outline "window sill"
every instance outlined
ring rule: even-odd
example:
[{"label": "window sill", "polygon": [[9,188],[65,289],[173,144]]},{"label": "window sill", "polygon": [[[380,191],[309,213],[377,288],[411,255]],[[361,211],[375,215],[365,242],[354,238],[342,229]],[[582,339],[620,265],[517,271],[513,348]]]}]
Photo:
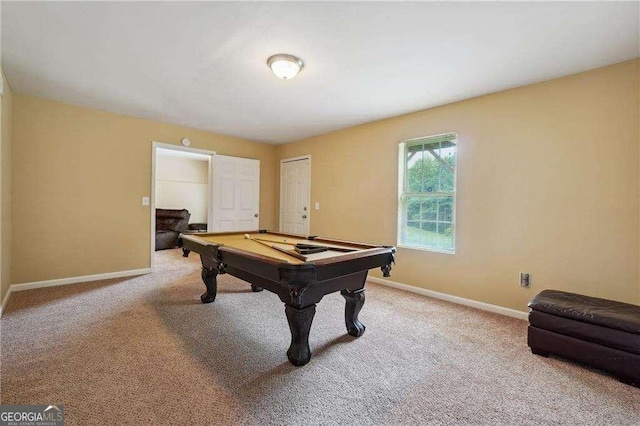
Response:
[{"label": "window sill", "polygon": [[399,248],[415,250],[429,252],[444,254],[455,255],[455,250],[449,250],[433,248],[430,248],[422,246],[417,246],[398,243],[397,246]]}]

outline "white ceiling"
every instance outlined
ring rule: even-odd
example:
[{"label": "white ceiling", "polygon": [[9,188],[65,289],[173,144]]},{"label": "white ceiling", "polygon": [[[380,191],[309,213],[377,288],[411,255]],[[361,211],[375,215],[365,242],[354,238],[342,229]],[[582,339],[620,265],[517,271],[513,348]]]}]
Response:
[{"label": "white ceiling", "polygon": [[[218,3],[142,2],[134,3],[98,2],[31,3],[2,2],[2,66],[14,92],[36,96],[271,143],[288,142],[376,120],[612,64],[640,56],[640,2],[498,3],[300,2],[238,2]],[[305,60],[305,70],[293,80],[281,81],[268,70],[265,60],[274,53],[292,53]]]}]

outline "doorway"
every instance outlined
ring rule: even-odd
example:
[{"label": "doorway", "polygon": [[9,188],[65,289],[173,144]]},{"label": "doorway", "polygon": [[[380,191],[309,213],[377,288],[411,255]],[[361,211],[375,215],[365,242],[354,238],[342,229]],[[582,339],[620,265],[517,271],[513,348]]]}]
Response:
[{"label": "doorway", "polygon": [[[152,160],[150,206],[151,225],[150,252],[150,267],[153,271],[155,261],[156,231],[156,208],[189,209],[195,220],[206,222],[211,209],[213,180],[213,160],[216,154],[214,151],[205,150],[157,142],[152,142]],[[158,181],[158,168],[161,168],[164,172]]]},{"label": "doorway", "polygon": [[310,231],[310,220],[311,218],[310,209],[311,159],[310,154],[305,156],[286,159],[281,160],[280,205],[279,228],[281,232],[308,235]]}]

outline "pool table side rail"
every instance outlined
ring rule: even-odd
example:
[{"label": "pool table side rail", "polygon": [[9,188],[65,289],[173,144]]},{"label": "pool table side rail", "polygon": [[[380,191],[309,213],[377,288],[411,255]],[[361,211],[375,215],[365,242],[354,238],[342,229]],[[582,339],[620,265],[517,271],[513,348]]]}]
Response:
[{"label": "pool table side rail", "polygon": [[326,276],[332,276],[337,273],[342,274],[349,274],[364,271],[389,264],[393,262],[394,251],[392,248],[380,247],[363,250],[334,257],[315,260],[306,263],[315,265],[317,269],[317,277],[318,281],[323,281]]},{"label": "pool table side rail", "polygon": [[[366,244],[358,244],[365,248],[349,253],[343,253],[335,256],[315,260],[311,260],[301,263],[289,263],[277,258],[263,255],[222,244],[218,244],[201,238],[201,235],[189,234],[180,234],[181,246],[197,253],[202,254],[203,249],[207,251],[206,247],[214,248],[222,252],[237,253],[259,261],[269,263],[273,265],[282,265],[288,267],[293,267],[300,266],[304,264],[313,264],[317,266],[324,266],[328,264],[336,263],[349,262],[359,258],[366,257],[380,253],[394,253],[393,247],[378,246]],[[334,241],[338,243],[338,240],[321,239],[327,242]],[[185,244],[184,241],[190,241],[196,244]],[[278,234],[285,236],[292,236],[295,234]],[[235,233],[225,233],[228,234],[237,234]]]},{"label": "pool table side rail", "polygon": [[[356,242],[351,241],[325,238],[314,236],[310,236],[302,234],[287,233],[263,230],[246,230],[244,231],[222,232],[208,233],[210,232],[194,234],[200,237],[205,237],[213,235],[225,236],[247,234],[258,234],[271,235],[291,238],[330,244],[349,246],[358,249],[362,249],[382,247],[383,246]],[[183,235],[195,235],[193,234],[180,234]]]},{"label": "pool table side rail", "polygon": [[[320,244],[333,244],[337,246],[346,246],[359,250],[352,253],[344,254],[346,260],[353,260],[352,254],[362,253],[369,254],[368,250],[381,249],[391,249],[393,254],[395,251],[394,247],[376,245],[324,238],[320,238],[298,234],[293,234],[260,230],[245,231],[191,234],[180,234],[179,240],[187,239],[204,246],[215,246],[224,251],[238,250],[248,256],[254,256],[264,261],[294,265],[300,262],[311,263],[318,265],[326,263],[329,258],[294,262],[287,262],[275,257],[267,256],[238,248],[234,248],[223,243],[215,243],[204,238],[213,234],[222,236],[244,234],[261,234],[270,235],[300,239],[316,242]],[[199,254],[200,250],[184,247]],[[183,243],[180,243],[181,248]]]}]

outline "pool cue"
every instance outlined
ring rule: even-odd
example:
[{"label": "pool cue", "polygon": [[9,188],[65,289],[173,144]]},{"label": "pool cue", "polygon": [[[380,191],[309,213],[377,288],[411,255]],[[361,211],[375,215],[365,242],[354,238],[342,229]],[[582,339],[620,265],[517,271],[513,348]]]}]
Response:
[{"label": "pool cue", "polygon": [[281,252],[298,259],[304,261],[308,260],[307,259],[306,257],[295,252],[290,251],[273,245],[268,244],[258,239],[253,238],[248,234],[244,234],[244,238],[247,239],[252,240],[258,243],[270,248]]},{"label": "pool cue", "polygon": [[313,244],[303,243],[296,243],[282,242],[273,240],[254,238],[252,238],[253,240],[266,242],[270,242],[279,244],[295,246],[299,244],[320,248],[325,248],[328,250],[343,252],[350,252],[358,250],[356,249],[352,249],[340,247],[329,246]]},{"label": "pool cue", "polygon": [[279,244],[295,246],[297,244],[295,243],[291,243],[284,241],[280,241],[265,239],[255,238],[251,238],[257,241],[270,242]]}]

